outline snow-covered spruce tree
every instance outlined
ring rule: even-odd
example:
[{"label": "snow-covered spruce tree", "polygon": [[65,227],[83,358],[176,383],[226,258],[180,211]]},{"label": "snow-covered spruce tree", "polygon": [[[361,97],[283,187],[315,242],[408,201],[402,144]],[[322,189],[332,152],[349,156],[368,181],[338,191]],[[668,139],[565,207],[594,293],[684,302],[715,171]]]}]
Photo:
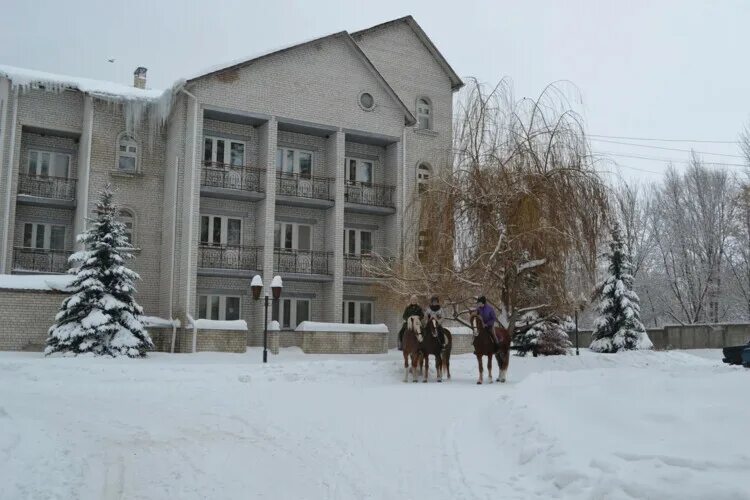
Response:
[{"label": "snow-covered spruce tree", "polygon": [[596,297],[598,301],[597,310],[598,316],[595,322],[590,348],[594,351],[612,353],[621,350],[649,349],[653,346],[640,319],[640,308],[638,295],[633,291],[633,281],[630,259],[624,249],[623,237],[617,222],[615,222],[611,232],[610,252],[606,255],[609,262],[607,278],[596,288]]},{"label": "snow-covered spruce tree", "polygon": [[68,273],[77,275],[69,288],[72,294],[64,300],[53,325],[50,329],[45,354],[49,355],[56,352],[93,353],[100,355],[143,357],[153,345],[140,320],[142,309],[134,300],[134,281],[140,277],[125,265],[124,260],[132,258],[132,247],[125,236],[125,225],[117,220],[118,209],[113,200],[113,192],[108,185],[102,191],[96,208],[97,218],[90,220],[90,228],[77,238],[86,248],[72,255],[69,260],[72,266]]},{"label": "snow-covered spruce tree", "polygon": [[513,340],[519,354],[523,356],[530,352],[536,355],[563,355],[567,354],[572,345],[569,338],[569,333],[571,329],[571,323],[568,318],[562,318],[556,315],[552,315],[541,318],[537,311],[531,311],[522,315],[516,326],[516,332]]}]

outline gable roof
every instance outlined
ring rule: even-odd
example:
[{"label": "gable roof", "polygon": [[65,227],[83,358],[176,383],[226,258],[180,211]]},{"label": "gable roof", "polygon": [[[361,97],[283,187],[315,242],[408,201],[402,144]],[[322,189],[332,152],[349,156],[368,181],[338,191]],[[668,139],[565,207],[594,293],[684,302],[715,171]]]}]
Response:
[{"label": "gable roof", "polygon": [[453,69],[431,40],[411,15],[389,21],[352,33],[352,37],[357,38],[372,32],[388,28],[399,23],[405,23],[412,29],[420,40],[449,77],[451,84],[451,90],[456,91],[463,87],[464,83],[458,75]]},{"label": "gable roof", "polygon": [[349,33],[345,31],[339,32],[273,50],[212,67],[187,78],[185,83],[190,83],[222,72],[241,68],[264,59],[306,46],[328,40],[341,39],[353,50],[375,78],[383,87],[388,95],[396,102],[404,114],[406,126],[416,124],[416,118],[389,84]]}]

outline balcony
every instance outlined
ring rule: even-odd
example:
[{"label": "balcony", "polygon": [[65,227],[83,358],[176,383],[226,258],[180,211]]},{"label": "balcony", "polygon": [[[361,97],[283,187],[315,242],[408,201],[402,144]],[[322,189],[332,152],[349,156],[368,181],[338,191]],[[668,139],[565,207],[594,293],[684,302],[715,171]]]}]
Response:
[{"label": "balcony", "polygon": [[332,252],[321,252],[301,250],[274,249],[274,272],[307,275],[319,275],[328,276],[332,275]]},{"label": "balcony", "polygon": [[18,202],[24,204],[52,206],[62,208],[74,208],[76,197],[76,179],[60,177],[41,176],[23,173],[19,174],[18,189]]},{"label": "balcony", "polygon": [[379,270],[381,264],[392,265],[393,259],[386,258],[386,259],[379,258],[372,255],[362,255],[344,254],[344,277],[345,281],[356,282],[362,279],[375,279],[385,277]]},{"label": "balcony", "polygon": [[347,181],[345,187],[345,209],[348,211],[366,213],[382,213],[389,214],[395,212],[395,187],[381,184],[366,183],[355,181]]},{"label": "balcony", "polygon": [[233,246],[205,245],[201,244],[199,247],[198,262],[199,274],[206,275],[218,274],[221,275],[236,275],[238,271],[258,271],[262,269],[263,265],[263,247],[257,246]]},{"label": "balcony", "polygon": [[201,195],[211,197],[256,201],[262,199],[265,191],[264,178],[264,170],[259,168],[243,166],[235,166],[214,162],[204,162],[201,173]]},{"label": "balcony", "polygon": [[277,183],[276,190],[278,203],[313,208],[325,208],[332,207],[334,198],[335,188],[335,179],[324,177],[314,177],[300,176],[299,174],[283,173],[277,173]]},{"label": "balcony", "polygon": [[66,273],[69,268],[68,259],[72,252],[71,250],[58,250],[17,247],[14,249],[13,272],[30,273]]}]

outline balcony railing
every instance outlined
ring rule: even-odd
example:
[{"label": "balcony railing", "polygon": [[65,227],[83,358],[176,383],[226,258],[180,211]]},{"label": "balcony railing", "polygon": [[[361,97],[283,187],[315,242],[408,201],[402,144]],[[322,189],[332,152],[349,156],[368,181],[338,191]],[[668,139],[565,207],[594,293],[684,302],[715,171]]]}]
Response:
[{"label": "balcony railing", "polygon": [[334,179],[325,177],[307,177],[297,174],[277,173],[277,194],[279,195],[332,201],[334,198]]},{"label": "balcony railing", "polygon": [[263,247],[249,246],[217,246],[201,244],[199,247],[198,267],[205,268],[239,270],[258,270],[262,268]]},{"label": "balcony railing", "polygon": [[57,177],[41,176],[30,174],[19,174],[18,193],[38,197],[62,200],[75,200],[76,196],[76,179]]},{"label": "balcony railing", "polygon": [[331,263],[332,253],[300,250],[274,249],[274,271],[285,273],[315,274],[328,275],[332,273],[332,268]]},{"label": "balcony railing", "polygon": [[229,189],[256,192],[264,192],[263,177],[263,169],[253,167],[233,166],[226,164],[214,162],[204,162],[201,175],[201,186],[208,187]]},{"label": "balcony railing", "polygon": [[359,181],[347,181],[345,188],[345,201],[347,202],[373,206],[391,208],[395,208],[394,197],[395,187],[387,185],[358,182]]},{"label": "balcony railing", "polygon": [[21,247],[15,247],[14,254],[13,267],[14,271],[24,271],[54,273],[65,273],[69,268],[68,259],[72,252],[71,250],[63,250],[41,249]]}]

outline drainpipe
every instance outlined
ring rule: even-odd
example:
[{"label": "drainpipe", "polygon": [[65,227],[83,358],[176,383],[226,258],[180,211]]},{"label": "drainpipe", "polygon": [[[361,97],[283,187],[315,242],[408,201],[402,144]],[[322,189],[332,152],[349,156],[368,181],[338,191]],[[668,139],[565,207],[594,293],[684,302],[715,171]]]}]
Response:
[{"label": "drainpipe", "polygon": [[190,322],[192,326],[193,333],[192,340],[192,353],[196,353],[197,339],[197,326],[195,321],[190,314],[187,314],[187,317]]},{"label": "drainpipe", "polygon": [[[190,163],[192,166],[190,176],[190,195],[189,206],[190,222],[187,229],[188,252],[187,257],[187,263],[189,267],[192,260],[193,247],[192,249],[193,225],[192,219],[194,208],[194,200],[193,189],[195,182],[195,167],[194,162],[197,137],[197,126],[198,102],[197,97],[182,87],[180,91],[184,93],[194,102],[196,107],[194,113],[194,126],[190,143],[192,147],[190,154],[191,159]],[[187,296],[186,297],[186,311],[191,311],[191,303],[192,299],[190,291],[191,272],[188,272],[186,279]],[[195,336],[196,332],[194,327],[193,352],[195,352],[196,341]]]},{"label": "drainpipe", "polygon": [[400,243],[400,257],[403,266],[404,258],[404,242],[405,234],[404,230],[406,211],[406,181],[407,177],[406,158],[406,127],[403,128],[402,135],[402,175],[401,188],[402,192],[401,217],[402,222],[400,230],[401,234]]},{"label": "drainpipe", "polygon": [[179,162],[179,157],[176,157],[175,162],[175,170],[174,175],[175,179],[174,184],[175,201],[173,209],[172,240],[170,274],[169,299],[169,313],[170,319],[173,323],[173,329],[171,347],[171,353],[174,353],[176,338],[176,324],[173,315],[173,299],[174,277],[175,259],[176,237],[177,215],[177,206],[176,197],[178,189],[178,180],[179,176],[177,174]]},{"label": "drainpipe", "polygon": [[[14,166],[15,144],[15,140],[17,125],[17,118],[19,94],[17,87],[13,94],[13,104],[12,119],[10,125],[11,130],[8,154],[8,164],[6,184],[5,209],[5,219],[3,231],[2,248],[2,260],[0,260],[0,269],[3,273],[7,273],[7,257],[8,245],[10,245],[9,237],[11,221],[10,215],[12,191],[11,191]],[[0,166],[2,163],[2,157],[0,157]]]}]

